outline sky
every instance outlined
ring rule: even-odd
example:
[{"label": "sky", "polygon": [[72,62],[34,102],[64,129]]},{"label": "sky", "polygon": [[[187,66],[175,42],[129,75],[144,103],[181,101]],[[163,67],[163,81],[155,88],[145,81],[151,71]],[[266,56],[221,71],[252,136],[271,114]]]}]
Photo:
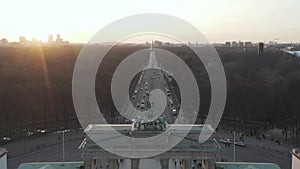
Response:
[{"label": "sky", "polygon": [[211,42],[221,42],[237,40],[250,41],[271,41],[278,38],[280,42],[300,42],[300,25],[299,18],[300,0],[193,0],[183,0],[179,1],[175,0],[118,0],[107,0],[103,1],[99,0],[92,1],[60,0],[28,0],[24,1],[10,0],[6,0],[1,3],[0,39],[5,38],[11,41],[18,41],[20,36],[26,36],[29,40],[35,38],[46,42],[49,33],[55,35],[59,33],[63,39],[72,42],[85,43],[99,30],[106,25],[120,18],[136,14],[149,13],[159,13],[172,15],[185,20],[197,27],[207,38]]}]

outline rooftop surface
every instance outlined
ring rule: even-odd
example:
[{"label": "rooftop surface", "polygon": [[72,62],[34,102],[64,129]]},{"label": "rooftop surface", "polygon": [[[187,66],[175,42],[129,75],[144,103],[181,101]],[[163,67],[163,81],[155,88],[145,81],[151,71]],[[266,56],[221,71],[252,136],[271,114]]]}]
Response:
[{"label": "rooftop surface", "polygon": [[[132,129],[132,124],[90,124],[85,130],[84,132],[87,133],[95,133],[103,131],[109,131],[113,128],[114,130],[121,131],[131,131]],[[174,130],[179,131],[183,131],[190,130],[190,132],[198,132],[212,131],[214,130],[210,127],[212,126],[204,125],[200,125],[182,124],[168,124],[167,126],[167,130],[174,131]],[[153,131],[155,131],[154,129]]]},{"label": "rooftop surface", "polygon": [[[118,144],[109,144],[117,140],[124,135],[130,136],[131,135],[142,135],[149,136],[149,133],[156,134],[160,134],[163,132],[168,132],[169,137],[175,139],[177,138],[181,140],[176,146],[171,149],[176,150],[181,150],[188,149],[191,151],[216,151],[220,150],[220,146],[216,140],[208,140],[203,143],[199,143],[198,139],[189,135],[192,134],[199,134],[200,132],[204,132],[213,131],[210,126],[202,125],[193,125],[185,124],[167,125],[167,131],[148,130],[140,130],[132,131],[132,125],[130,124],[113,125],[91,124],[86,128],[85,132],[89,134],[99,135],[103,135],[102,143],[107,142],[108,144],[105,144],[106,148],[110,148],[128,150],[130,149],[132,142],[118,142]],[[79,149],[83,150],[98,151],[103,149],[93,142],[88,136],[82,143],[79,147]],[[111,128],[123,134],[119,136],[110,136]],[[154,145],[149,148],[151,149],[160,148],[164,148],[163,145]],[[182,135],[176,133],[180,133],[188,131],[190,132],[186,137],[182,138]],[[164,146],[169,146],[168,144]]]},{"label": "rooftop surface", "polygon": [[292,154],[298,158],[300,161],[300,148],[296,148],[292,150]]},{"label": "rooftop surface", "polygon": [[[187,149],[191,149],[194,151],[216,151],[220,150],[220,145],[214,140],[209,140],[203,143],[199,143],[198,140],[194,140],[186,138],[184,138],[181,142],[174,147],[173,150],[180,150]],[[80,146],[79,147],[80,150],[92,150],[96,151],[98,150],[102,150],[102,148],[100,147],[91,140],[89,139],[84,139]],[[121,149],[122,148],[128,147],[130,146],[123,145],[119,145]],[[115,146],[113,148],[117,149],[119,147]],[[164,148],[159,145],[157,146],[162,148]],[[110,147],[105,147],[108,148]],[[154,146],[153,149],[155,148]]]},{"label": "rooftop surface", "polygon": [[80,169],[84,166],[84,162],[37,162],[35,163],[26,163],[19,165],[18,169]]},{"label": "rooftop surface", "polygon": [[0,159],[3,155],[7,154],[7,152],[6,148],[0,148]]},{"label": "rooftop surface", "polygon": [[284,51],[287,53],[294,56],[299,57],[300,57],[300,51]]},{"label": "rooftop surface", "polygon": [[235,162],[217,162],[216,165],[216,169],[280,169],[280,168],[277,164],[269,163],[257,163]]}]

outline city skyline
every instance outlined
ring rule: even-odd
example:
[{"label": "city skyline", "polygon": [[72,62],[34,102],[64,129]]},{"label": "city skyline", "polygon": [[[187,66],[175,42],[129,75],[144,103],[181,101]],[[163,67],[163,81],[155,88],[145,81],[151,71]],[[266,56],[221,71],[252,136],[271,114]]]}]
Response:
[{"label": "city skyline", "polygon": [[300,29],[300,24],[295,19],[300,2],[295,0],[291,0],[287,3],[283,1],[277,0],[273,1],[269,0],[263,1],[235,1],[231,0],[227,1],[190,1],[186,2],[176,1],[166,1],[162,2],[156,1],[147,2],[133,1],[130,3],[121,1],[115,2],[105,1],[105,3],[90,1],[85,3],[66,1],[56,3],[52,1],[46,1],[40,2],[32,0],[24,2],[7,1],[3,4],[2,19],[0,30],[0,38],[6,38],[10,41],[18,41],[20,35],[44,41],[47,41],[48,34],[61,34],[72,43],[86,43],[99,29],[112,22],[123,17],[141,13],[160,13],[172,15],[185,20],[189,22],[199,29],[208,39],[211,43],[238,40],[258,42],[259,41],[271,41],[279,38],[278,42],[300,42],[300,37],[296,36]]}]

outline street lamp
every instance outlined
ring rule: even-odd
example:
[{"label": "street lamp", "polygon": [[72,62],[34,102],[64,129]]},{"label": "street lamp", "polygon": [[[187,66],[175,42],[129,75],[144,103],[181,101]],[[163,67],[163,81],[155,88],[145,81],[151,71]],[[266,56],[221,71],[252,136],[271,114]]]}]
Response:
[{"label": "street lamp", "polygon": [[57,133],[62,133],[62,155],[63,163],[65,160],[65,143],[64,138],[65,140],[64,136],[64,132],[65,134],[66,130],[61,130],[63,131],[57,131]]},{"label": "street lamp", "polygon": [[235,146],[235,130],[233,133],[233,162],[235,162],[235,151],[236,153]]}]

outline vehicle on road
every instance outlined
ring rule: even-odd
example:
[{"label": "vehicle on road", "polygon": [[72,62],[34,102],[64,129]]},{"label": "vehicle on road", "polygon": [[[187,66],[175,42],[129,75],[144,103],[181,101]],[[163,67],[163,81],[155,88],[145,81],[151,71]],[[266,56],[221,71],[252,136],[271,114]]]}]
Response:
[{"label": "vehicle on road", "polygon": [[167,88],[166,90],[167,96],[170,96],[170,92]]},{"label": "vehicle on road", "polygon": [[6,141],[10,141],[12,139],[9,137],[3,137],[2,139]]},{"label": "vehicle on road", "polygon": [[172,111],[173,116],[176,116],[177,115],[177,111],[176,108],[173,108]]},{"label": "vehicle on road", "polygon": [[231,144],[231,143],[230,139],[226,138],[222,139],[220,139],[219,142],[226,144]]},{"label": "vehicle on road", "polygon": [[241,141],[239,141],[234,143],[236,144],[234,145],[238,146],[245,147],[245,143]]},{"label": "vehicle on road", "polygon": [[142,103],[140,107],[142,108],[140,109],[144,109],[145,105],[144,107],[144,103]]},{"label": "vehicle on road", "polygon": [[169,103],[170,101],[170,105],[173,105],[173,102],[170,98]]}]

